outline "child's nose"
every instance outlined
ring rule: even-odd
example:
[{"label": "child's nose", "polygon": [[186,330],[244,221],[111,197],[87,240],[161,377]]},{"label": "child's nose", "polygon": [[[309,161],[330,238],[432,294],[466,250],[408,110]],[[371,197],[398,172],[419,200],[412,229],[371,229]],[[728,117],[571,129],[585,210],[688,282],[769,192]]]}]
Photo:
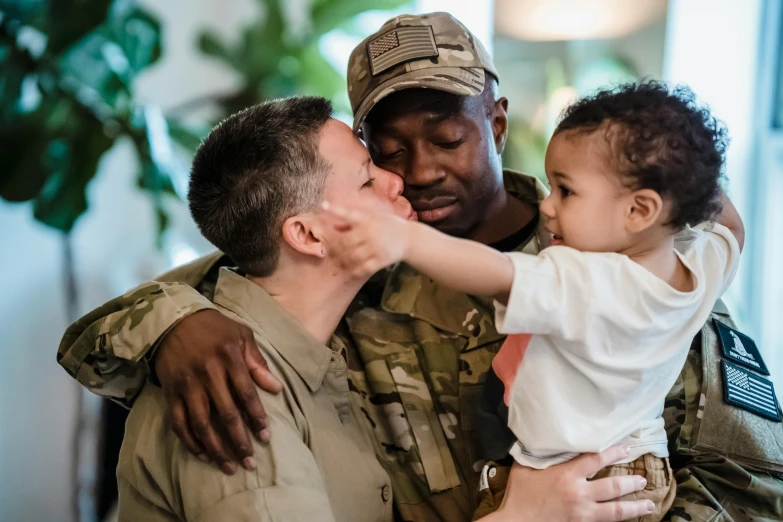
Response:
[{"label": "child's nose", "polygon": [[552,201],[552,195],[548,195],[540,204],[540,212],[547,218],[552,220],[555,216],[555,212],[554,205]]}]

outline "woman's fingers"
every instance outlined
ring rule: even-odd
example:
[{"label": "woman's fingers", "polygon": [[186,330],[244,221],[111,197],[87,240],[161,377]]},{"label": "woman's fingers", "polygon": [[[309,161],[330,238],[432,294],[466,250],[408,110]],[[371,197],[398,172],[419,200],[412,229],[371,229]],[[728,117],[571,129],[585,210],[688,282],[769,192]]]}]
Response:
[{"label": "woman's fingers", "polygon": [[586,486],[589,497],[595,501],[601,502],[615,499],[634,492],[642,490],[646,486],[647,482],[645,478],[637,475],[628,475],[622,476],[608,477],[588,482]]},{"label": "woman's fingers", "polygon": [[651,500],[636,500],[634,501],[619,501],[597,504],[593,511],[592,516],[588,519],[597,522],[617,522],[634,519],[646,515],[653,513],[655,506]]},{"label": "woman's fingers", "polygon": [[586,478],[590,478],[602,469],[619,461],[629,456],[629,448],[622,446],[614,446],[601,453],[595,453],[583,454],[574,459],[571,464],[579,475]]}]

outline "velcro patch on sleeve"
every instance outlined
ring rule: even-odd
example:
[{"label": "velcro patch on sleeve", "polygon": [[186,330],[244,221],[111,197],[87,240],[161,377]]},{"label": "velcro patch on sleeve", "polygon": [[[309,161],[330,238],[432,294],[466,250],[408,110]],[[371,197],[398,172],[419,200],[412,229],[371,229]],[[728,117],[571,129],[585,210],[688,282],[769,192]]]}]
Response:
[{"label": "velcro patch on sleeve", "polygon": [[744,366],[764,375],[769,376],[770,374],[754,341],[746,335],[728,326],[717,319],[713,319],[718,334],[722,352],[725,357],[740,365]]},{"label": "velcro patch on sleeve", "polygon": [[760,377],[741,367],[724,360],[722,361],[724,382],[724,398],[726,402],[776,422],[781,422],[781,413],[772,382]]}]

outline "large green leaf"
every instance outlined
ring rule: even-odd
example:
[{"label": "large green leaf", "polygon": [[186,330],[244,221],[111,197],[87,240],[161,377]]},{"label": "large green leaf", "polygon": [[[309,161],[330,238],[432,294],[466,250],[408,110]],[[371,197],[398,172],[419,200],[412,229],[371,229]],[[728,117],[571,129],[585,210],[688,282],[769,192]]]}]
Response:
[{"label": "large green leaf", "polygon": [[9,46],[0,47],[0,69],[4,70],[0,78],[0,124],[8,121],[18,113],[22,87],[22,83],[29,74],[22,52],[15,49]]},{"label": "large green leaf", "polygon": [[116,0],[113,4],[103,30],[106,37],[117,44],[122,51],[130,67],[134,73],[154,63],[160,58],[162,50],[161,23],[149,12],[139,7],[134,0]]},{"label": "large green leaf", "polygon": [[16,202],[27,201],[36,197],[46,180],[48,173],[41,159],[45,156],[49,143],[47,138],[41,131],[42,126],[37,114],[19,118],[13,127],[7,125],[0,127],[0,165],[4,165],[0,172],[0,197],[8,201]]},{"label": "large green leaf", "polygon": [[66,99],[47,98],[33,113],[18,114],[13,122],[0,126],[0,137],[4,146],[0,148],[0,162],[4,167],[0,173],[0,196],[9,201],[25,201],[35,198],[45,183],[51,171],[51,165],[59,164],[59,144],[70,135],[78,136],[80,119],[73,114],[73,103]]},{"label": "large green leaf", "polygon": [[76,221],[87,209],[86,188],[89,181],[95,176],[100,158],[112,145],[114,140],[105,135],[101,122],[84,114],[73,127],[75,132],[66,138],[54,140],[50,146],[50,175],[34,203],[34,215],[39,221],[64,232],[69,232]]},{"label": "large green leaf", "polygon": [[60,85],[70,95],[79,99],[81,103],[89,107],[93,112],[103,118],[108,117],[118,110],[123,112],[127,111],[131,101],[131,86],[133,79],[133,72],[118,45],[109,39],[100,31],[95,31],[72,46],[57,62],[60,73]]},{"label": "large green leaf", "polygon": [[[58,61],[58,67],[67,89],[82,97],[82,103],[92,106],[96,114],[117,112],[128,113],[131,104],[132,84],[137,72],[157,60],[160,55],[160,25],[155,19],[128,0],[118,0],[113,4],[108,21],[70,47]],[[99,102],[109,106],[103,107]]]},{"label": "large green leaf", "polygon": [[47,25],[48,37],[47,51],[53,55],[57,55],[71,45],[78,41],[85,35],[100,25],[106,19],[112,0],[49,0],[49,21]]}]

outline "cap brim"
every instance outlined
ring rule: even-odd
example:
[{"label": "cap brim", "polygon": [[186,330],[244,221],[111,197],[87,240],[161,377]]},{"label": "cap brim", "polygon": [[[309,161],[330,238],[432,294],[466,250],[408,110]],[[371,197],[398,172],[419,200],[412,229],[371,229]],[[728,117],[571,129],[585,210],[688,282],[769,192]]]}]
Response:
[{"label": "cap brim", "polygon": [[[436,67],[438,68],[422,69],[408,72],[390,79],[376,87],[363,101],[354,115],[353,130],[356,132],[374,106],[387,96],[395,92],[407,89],[416,88],[432,89],[458,95],[476,96],[483,92],[485,70],[480,67],[465,68],[461,67]],[[480,76],[480,88],[478,83],[474,85],[458,79],[465,74],[465,69],[469,69]]]}]

